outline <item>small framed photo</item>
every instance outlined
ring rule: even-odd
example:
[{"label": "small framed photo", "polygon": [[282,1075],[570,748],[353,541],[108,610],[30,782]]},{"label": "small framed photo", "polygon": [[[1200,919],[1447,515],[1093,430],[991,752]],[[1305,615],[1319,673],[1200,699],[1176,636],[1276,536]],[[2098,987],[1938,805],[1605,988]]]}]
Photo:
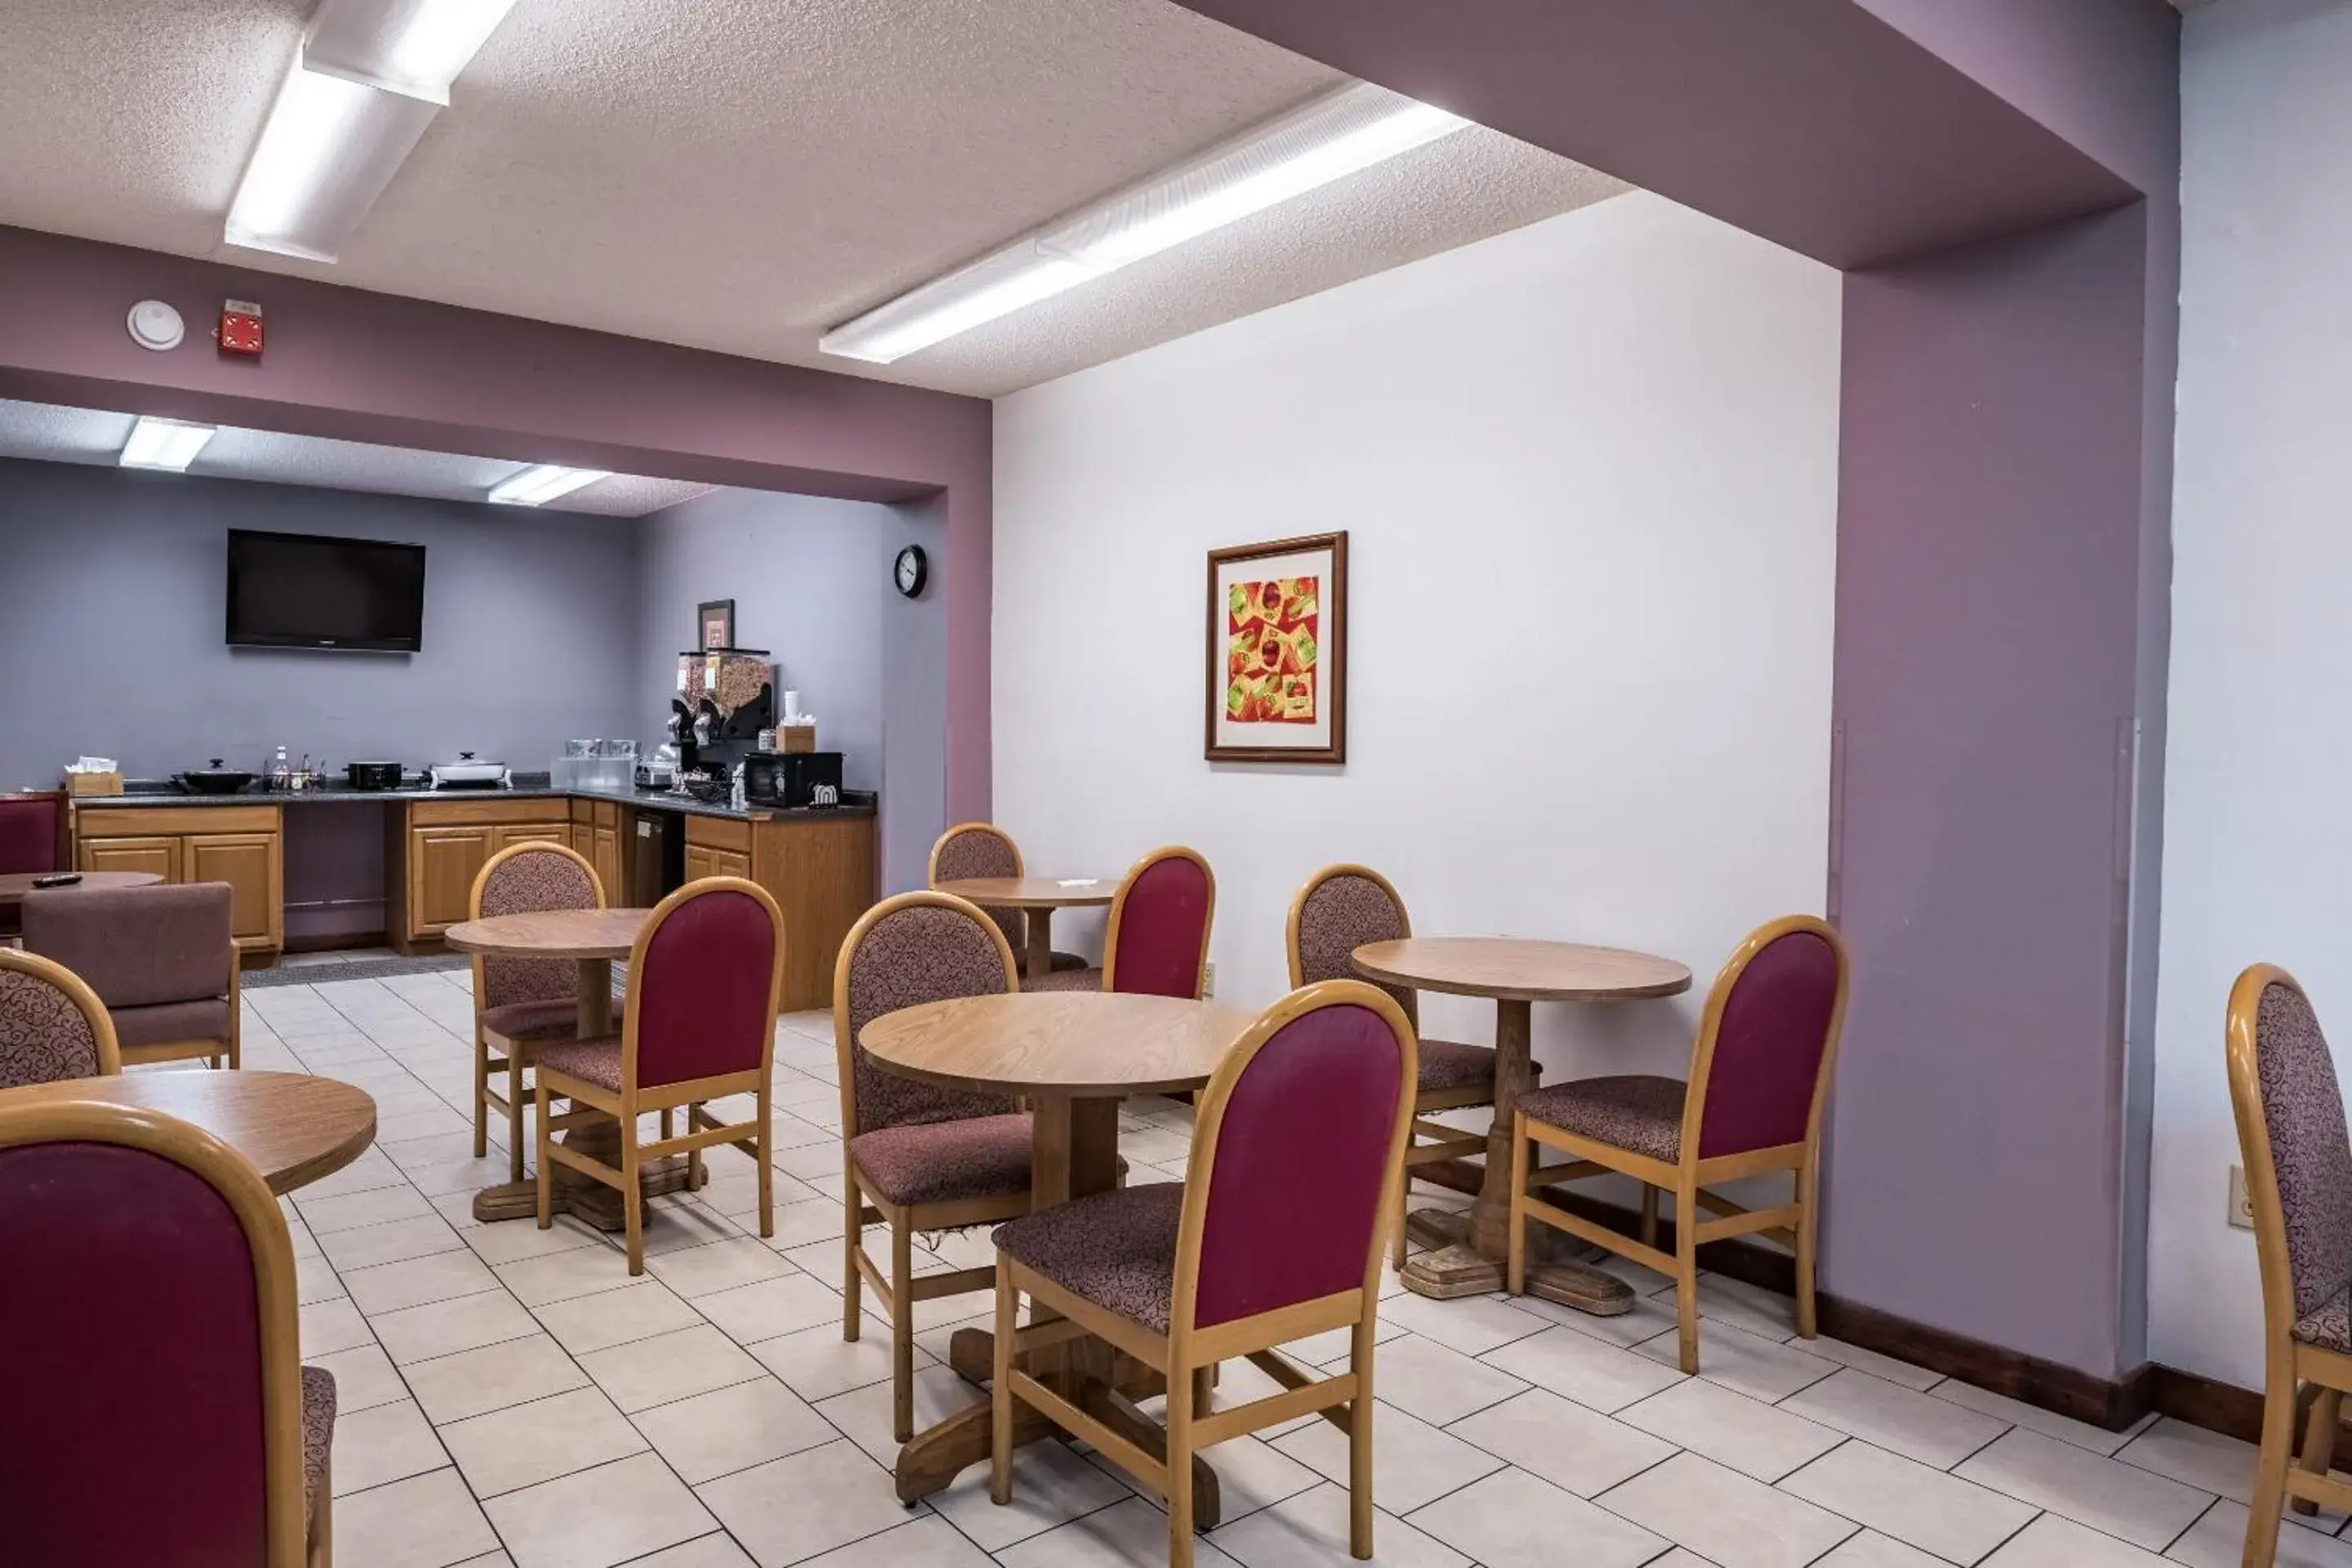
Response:
[{"label": "small framed photo", "polygon": [[731,599],[704,602],[698,606],[698,650],[704,651],[730,649],[735,646],[735,602]]},{"label": "small framed photo", "polygon": [[1345,531],[1209,552],[1208,576],[1205,755],[1209,761],[1344,764],[1348,535]]}]

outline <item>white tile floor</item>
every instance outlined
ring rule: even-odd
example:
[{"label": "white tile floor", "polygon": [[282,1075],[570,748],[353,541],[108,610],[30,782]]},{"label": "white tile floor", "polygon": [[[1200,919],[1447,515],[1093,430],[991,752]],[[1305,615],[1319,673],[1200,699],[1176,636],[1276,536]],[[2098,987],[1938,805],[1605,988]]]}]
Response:
[{"label": "white tile floor", "polygon": [[[781,1567],[1081,1568],[1163,1561],[1164,1516],[1109,1471],[1054,1443],[1023,1450],[1013,1508],[989,1504],[982,1468],[914,1510],[899,1507],[890,1486],[887,1332],[877,1320],[858,1345],[840,1340],[837,1114],[829,1019],[795,1016],[779,1032],[777,1236],[760,1240],[749,1162],[722,1151],[702,1194],[659,1200],[647,1240],[649,1274],[633,1283],[612,1240],[572,1223],[475,1225],[471,1192],[505,1176],[504,1156],[470,1160],[467,975],[463,972],[247,990],[247,1065],[326,1073],[366,1087],[379,1101],[378,1146],[288,1205],[300,1268],[305,1355],[338,1375],[334,1536],[341,1568]],[[1785,1301],[1722,1279],[1705,1282],[1702,1374],[1685,1379],[1673,1365],[1671,1302],[1658,1276],[1626,1268],[1645,1299],[1613,1321],[1498,1298],[1436,1303],[1391,1291],[1383,1305],[1376,1475],[1379,1561],[1409,1568],[1926,1568],[1937,1563],[2023,1568],[2236,1563],[2252,1449],[2168,1421],[2107,1434],[1832,1341],[1795,1342]],[[1334,1428],[1314,1419],[1215,1448],[1226,1517],[1196,1554],[1203,1568],[1294,1568],[1345,1563],[1345,1449]],[[925,1306],[918,1419],[929,1421],[984,1397],[941,1364],[948,1332],[989,1307],[980,1294]],[[1180,1106],[1150,1100],[1129,1107],[1128,1152],[1142,1179],[1177,1174],[1189,1121]],[[2352,1568],[2338,1516],[2287,1529],[2279,1562],[2289,1568]],[[951,1239],[933,1268],[985,1258],[985,1237]],[[1225,1395],[1253,1397],[1261,1379],[1246,1366],[1227,1369]],[[1299,1347],[1318,1362],[1345,1355],[1344,1337]]]}]

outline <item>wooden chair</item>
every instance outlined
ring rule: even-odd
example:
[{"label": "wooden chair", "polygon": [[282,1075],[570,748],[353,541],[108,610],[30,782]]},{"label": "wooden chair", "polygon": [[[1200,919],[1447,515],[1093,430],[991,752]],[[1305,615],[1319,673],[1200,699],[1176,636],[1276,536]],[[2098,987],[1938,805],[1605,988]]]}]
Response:
[{"label": "wooden chair", "polygon": [[234,893],[228,883],[207,883],[38,890],[26,893],[23,907],[25,948],[69,967],[98,995],[110,1013],[121,1062],[127,1065],[202,1058],[215,1068],[241,1066],[241,965],[234,931]]},{"label": "wooden chair", "polygon": [[[2256,964],[2241,973],[2231,991],[2226,1026],[2227,1071],[2251,1204],[2263,1295],[2266,1373],[2263,1431],[2242,1558],[2245,1568],[2270,1568],[2277,1551],[2283,1503],[2352,1510],[2352,1485],[2329,1475],[2343,1394],[2352,1384],[2352,1144],[2329,1048],[2306,995],[2292,975],[2271,964]],[[2301,1454],[2294,1452],[2298,1396],[2305,1384],[2315,1390]]]},{"label": "wooden chair", "polygon": [[[553,1168],[558,1163],[618,1189],[623,1194],[629,1275],[643,1273],[642,1166],[674,1154],[688,1153],[693,1184],[699,1184],[702,1150],[729,1143],[750,1154],[757,1167],[761,1236],[772,1236],[772,1065],[784,961],[785,934],[779,907],[763,889],[744,878],[701,879],[672,892],[656,906],[633,944],[622,1037],[551,1042],[537,1047],[534,1087],[537,1111],[538,1226],[551,1226]],[[618,1122],[619,1165],[609,1165],[552,1138],[553,1131],[602,1120]],[[754,1096],[754,1120],[721,1124],[705,1103],[737,1094]],[[640,1117],[663,1112],[664,1136],[641,1143]],[[668,1136],[668,1113],[682,1106],[687,1111],[685,1132]],[[570,1099],[572,1110],[551,1117],[550,1100]]]},{"label": "wooden chair", "polygon": [[[1224,1058],[1203,1093],[1185,1182],[1129,1187],[1044,1210],[999,1228],[992,1498],[1010,1502],[1016,1400],[1095,1447],[1168,1503],[1171,1568],[1191,1568],[1194,1451],[1276,1423],[1318,1413],[1349,1435],[1352,1554],[1372,1555],[1372,1363],[1383,1224],[1391,1214],[1416,1088],[1414,1034],[1394,999],[1360,982],[1333,980],[1294,992],[1265,1012]],[[1054,1369],[1041,1359],[1089,1335],[1161,1374],[1167,1392],[1164,1453],[1151,1454],[1063,1396]],[[1213,1368],[1238,1356],[1282,1384],[1284,1392],[1213,1414],[1205,1409]],[[1320,1379],[1274,1349],[1310,1334],[1344,1327],[1353,1333],[1348,1371]],[[1017,1329],[1021,1294],[1033,1298],[1033,1327]]]},{"label": "wooden chair", "polygon": [[1039,980],[1024,980],[1024,991],[1104,991],[1199,998],[1204,994],[1215,897],[1214,876],[1204,858],[1191,848],[1172,845],[1152,850],[1129,868],[1110,907],[1103,968],[1056,972]]},{"label": "wooden chair", "polygon": [[[152,1110],[54,1100],[12,1107],[0,1100],[0,1249],[13,1283],[0,1293],[0,1342],[14,1347],[0,1410],[0,1510],[6,1562],[94,1568],[146,1568],[163,1563],[248,1563],[271,1568],[327,1568],[331,1557],[330,1459],[336,1404],[332,1374],[299,1364],[294,1258],[280,1207],[251,1164],[206,1131]],[[126,1491],[125,1456],[136,1470]]]},{"label": "wooden chair", "polygon": [[120,1074],[121,1066],[114,1028],[103,1004],[87,984],[62,964],[35,954],[0,948],[0,1089],[68,1079]]},{"label": "wooden chair", "polygon": [[[488,1120],[493,1110],[507,1119],[510,1180],[522,1181],[525,1168],[522,1121],[528,1093],[523,1076],[539,1044],[579,1037],[579,965],[572,961],[478,954],[471,957],[475,1048],[473,1154],[478,1160],[488,1154]],[[529,841],[509,846],[488,858],[469,891],[468,919],[545,910],[605,908],[606,896],[591,861],[572,849],[551,841]],[[492,1089],[493,1074],[504,1073],[505,1093]]]},{"label": "wooden chair", "polygon": [[[919,1301],[990,1288],[995,1273],[987,1267],[914,1278],[912,1237],[1011,1218],[1029,1212],[1033,1122],[1013,1100],[926,1086],[878,1068],[856,1043],[859,1030],[875,1016],[929,1001],[1013,993],[1020,987],[1004,930],[982,909],[954,895],[925,890],[893,897],[866,911],[845,938],[836,963],[834,1006],[846,1177],[844,1338],[856,1342],[861,1332],[861,1286],[869,1285],[887,1310],[892,1331],[895,1438],[903,1444],[913,1436],[913,1307]],[[891,1249],[887,1278],[863,1247],[863,1227],[871,1222],[888,1226]]]},{"label": "wooden chair", "polygon": [[[70,802],[64,791],[0,792],[0,874],[45,874],[64,870],[71,867]],[[0,945],[5,945],[18,931],[18,912],[14,907],[0,909]]]},{"label": "wooden chair", "polygon": [[[1003,830],[989,823],[969,822],[951,826],[934,843],[929,861],[928,885],[935,890],[942,881],[981,878],[1020,878],[1025,874],[1024,861],[1016,844]],[[1025,973],[1028,965],[1027,913],[1009,907],[985,907],[983,912],[1005,936],[1013,953],[1017,972]],[[1089,967],[1082,955],[1055,951],[1051,954],[1053,971],[1082,971]]]},{"label": "wooden chair", "polygon": [[[1535,1220],[1644,1264],[1676,1279],[1680,1366],[1686,1374],[1698,1372],[1696,1248],[1706,1242],[1758,1232],[1796,1253],[1796,1321],[1801,1337],[1816,1337],[1815,1270],[1820,1126],[1842,1026],[1849,967],[1842,941],[1825,921],[1790,915],[1759,927],[1737,949],[1712,983],[1693,1053],[1689,1081],[1644,1074],[1580,1079],[1523,1094],[1515,1110],[1507,1289],[1515,1296],[1524,1291],[1527,1220]],[[1532,1195],[1536,1187],[1606,1173],[1628,1174],[1644,1184],[1641,1240],[1634,1240]],[[1785,1170],[1792,1178],[1792,1197],[1787,1205],[1754,1212],[1705,1189],[1710,1185]],[[1657,1194],[1663,1189],[1675,1196],[1675,1251],[1671,1257],[1656,1248]],[[1572,1163],[1530,1170],[1530,1142],[1570,1154]]]},{"label": "wooden chair", "polygon": [[[1349,955],[1366,943],[1408,938],[1412,930],[1405,905],[1392,884],[1377,871],[1357,864],[1334,864],[1315,871],[1292,900],[1286,921],[1286,941],[1290,983],[1294,988],[1322,980],[1360,977]],[[1430,1038],[1420,1035],[1416,993],[1409,988],[1381,985],[1398,1004],[1417,1032],[1419,1078],[1412,1131],[1403,1154],[1404,1172],[1398,1186],[1399,1215],[1391,1230],[1392,1265],[1402,1268],[1407,1242],[1404,1221],[1412,1171],[1415,1166],[1485,1155],[1488,1133],[1473,1132],[1425,1119],[1444,1111],[1493,1104],[1496,1055],[1493,1047]]]}]

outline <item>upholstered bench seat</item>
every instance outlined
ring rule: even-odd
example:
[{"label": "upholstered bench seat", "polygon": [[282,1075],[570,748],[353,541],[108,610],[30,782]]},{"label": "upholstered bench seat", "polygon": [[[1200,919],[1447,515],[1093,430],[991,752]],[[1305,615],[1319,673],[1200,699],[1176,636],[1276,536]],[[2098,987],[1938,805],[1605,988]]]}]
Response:
[{"label": "upholstered bench seat", "polygon": [[563,1074],[617,1095],[622,1089],[622,1042],[618,1037],[610,1036],[586,1040],[560,1040],[540,1045],[532,1058],[541,1068]]},{"label": "upholstered bench seat", "polygon": [[1678,1162],[1686,1089],[1684,1079],[1651,1075],[1622,1075],[1574,1080],[1522,1094],[1516,1106],[1532,1121],[1668,1163]]},{"label": "upholstered bench seat", "polygon": [[334,1375],[324,1368],[304,1365],[300,1370],[306,1521],[314,1513],[321,1499],[327,1477],[337,1409],[337,1392]]},{"label": "upholstered bench seat", "polygon": [[1028,1113],[1010,1113],[880,1128],[855,1136],[848,1144],[851,1158],[875,1191],[890,1204],[907,1206],[1026,1193],[1030,1189],[1034,1128]]},{"label": "upholstered bench seat", "polygon": [[1423,1092],[1448,1091],[1492,1085],[1496,1069],[1496,1053],[1491,1047],[1423,1037],[1419,1042],[1417,1088]]},{"label": "upholstered bench seat", "polygon": [[1103,981],[1103,971],[1097,967],[1057,969],[1044,977],[1024,977],[1022,982],[1022,991],[1028,993],[1085,992],[1100,991]]},{"label": "upholstered bench seat", "polygon": [[1160,1333],[1170,1329],[1176,1250],[1184,1190],[1182,1183],[1161,1183],[1118,1189],[1045,1209],[1001,1226],[992,1235],[997,1248],[1086,1301]]},{"label": "upholstered bench seat", "polygon": [[483,1009],[480,1021],[485,1028],[509,1040],[531,1040],[569,1036],[577,1033],[579,1010],[576,999],[568,998],[520,1001]]}]

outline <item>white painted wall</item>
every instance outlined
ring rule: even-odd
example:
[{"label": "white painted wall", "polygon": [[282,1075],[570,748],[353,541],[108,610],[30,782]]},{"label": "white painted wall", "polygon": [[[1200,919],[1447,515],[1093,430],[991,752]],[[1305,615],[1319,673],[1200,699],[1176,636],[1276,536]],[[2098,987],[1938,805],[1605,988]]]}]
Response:
[{"label": "white painted wall", "polygon": [[[1002,399],[995,420],[994,801],[1034,873],[1116,876],[1150,847],[1184,841],[1204,851],[1219,877],[1213,949],[1221,997],[1256,1005],[1286,990],[1282,927],[1290,895],[1312,868],[1339,858],[1372,862],[1399,883],[1422,932],[1531,934],[1633,946],[1682,957],[1706,980],[1745,931],[1774,914],[1820,909],[1825,885],[1841,285],[1834,271],[1655,197],[1635,194],[1300,300]],[[1205,551],[1339,527],[1351,531],[1349,762],[1344,770],[1206,764],[1202,756]],[[1602,1071],[1682,1067],[1699,996],[1621,1010],[1538,1008],[1538,1042],[1548,1062]],[[1491,1038],[1489,1005],[1431,997],[1423,1025],[1456,1037]],[[1099,919],[1064,918],[1059,932],[1098,942]]]},{"label": "white painted wall", "polygon": [[2231,0],[2189,16],[2184,39],[2184,268],[2173,527],[2175,552],[2155,1123],[2150,1204],[2150,1356],[2158,1362],[2256,1388],[2262,1380],[2259,1282],[2250,1234],[2225,1226],[2226,1168],[2239,1158],[2223,1066],[2223,1013],[2233,975],[2255,960],[2281,963],[2299,975],[2336,1038],[2340,1076],[2352,1072],[2352,6],[2336,0]]}]

